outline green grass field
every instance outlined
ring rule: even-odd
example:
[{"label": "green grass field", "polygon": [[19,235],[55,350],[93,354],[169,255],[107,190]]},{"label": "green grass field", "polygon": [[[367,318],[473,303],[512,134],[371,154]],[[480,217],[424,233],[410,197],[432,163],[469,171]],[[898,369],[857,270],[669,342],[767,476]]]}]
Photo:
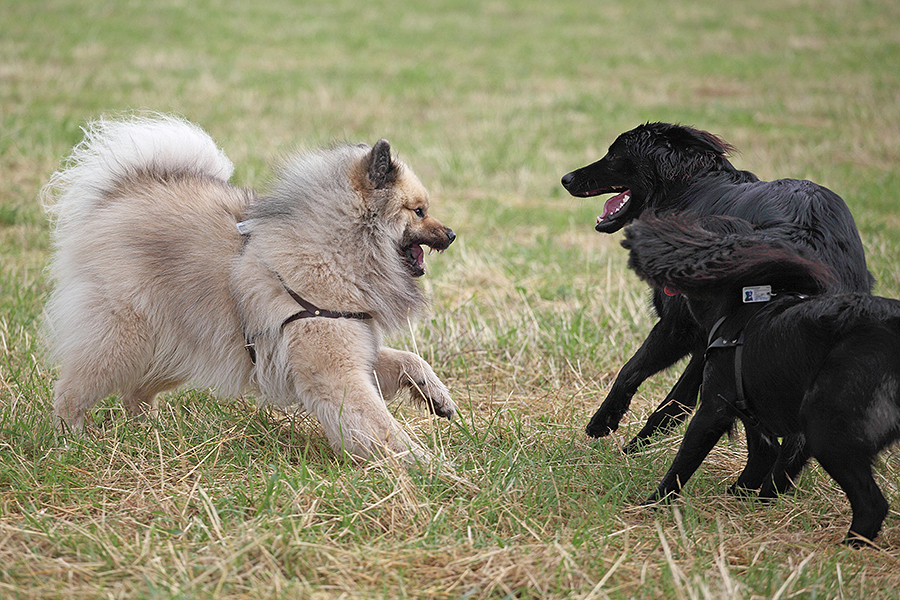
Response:
[{"label": "green grass field", "polygon": [[[0,0],[0,598],[896,598],[900,578],[900,455],[886,452],[877,464],[878,480],[893,507],[875,549],[852,551],[839,545],[851,515],[843,492],[816,466],[806,470],[795,493],[766,506],[724,494],[746,458],[741,439],[723,440],[686,487],[683,501],[657,510],[638,508],[674,457],[679,435],[657,439],[643,454],[624,456],[618,450],[677,379],[678,369],[644,384],[622,428],[612,439],[588,440],[582,428],[653,323],[645,288],[627,268],[619,239],[592,230],[601,200],[571,199],[558,183],[561,175],[600,157],[617,134],[645,121],[676,121],[716,132],[742,150],[733,162],[766,178],[811,178],[841,193],[855,214],[881,294],[900,297],[900,8],[896,0],[759,0],[755,2],[472,1],[352,2],[169,0],[130,3]],[[340,140],[373,142],[385,136],[432,191],[432,212],[460,235],[447,254],[432,257],[424,285],[433,303],[432,316],[391,342],[420,351],[449,386],[462,410],[456,423],[436,422],[403,403],[391,408],[419,438],[454,463],[455,471],[356,465],[335,458],[315,420],[253,409],[252,398],[220,403],[204,392],[167,395],[157,423],[130,424],[113,398],[97,407],[91,433],[62,447],[53,436],[50,420],[53,367],[44,361],[39,332],[49,241],[38,192],[80,136],[86,118],[143,108],[181,114],[210,131],[237,166],[235,182],[265,189],[272,164],[287,152]]]}]

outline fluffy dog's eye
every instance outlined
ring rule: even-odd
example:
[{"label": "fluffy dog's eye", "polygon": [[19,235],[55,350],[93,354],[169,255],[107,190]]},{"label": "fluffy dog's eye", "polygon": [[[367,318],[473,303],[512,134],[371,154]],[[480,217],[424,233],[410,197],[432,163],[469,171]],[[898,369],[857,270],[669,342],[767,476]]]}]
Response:
[{"label": "fluffy dog's eye", "polygon": [[420,218],[424,218],[425,214],[425,210],[422,208],[415,208],[413,212]]}]

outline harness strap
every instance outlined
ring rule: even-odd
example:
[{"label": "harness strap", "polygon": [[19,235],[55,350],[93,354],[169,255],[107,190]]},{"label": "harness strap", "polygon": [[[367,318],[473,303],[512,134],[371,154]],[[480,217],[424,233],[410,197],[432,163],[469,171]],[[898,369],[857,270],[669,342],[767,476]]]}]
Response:
[{"label": "harness strap", "polygon": [[752,413],[748,402],[745,396],[744,387],[742,377],[742,360],[743,338],[743,330],[741,332],[735,346],[735,358],[734,365],[736,393],[736,401],[735,405],[745,418],[749,418],[754,425],[759,425],[758,419]]},{"label": "harness strap", "polygon": [[366,312],[334,311],[325,309],[321,309],[301,297],[291,289],[282,280],[282,284],[291,297],[302,307],[302,310],[288,317],[281,325],[281,330],[289,323],[299,319],[315,317],[334,318],[344,318],[362,320],[367,320],[372,319],[372,315]]},{"label": "harness strap", "polygon": [[753,413],[745,394],[742,375],[742,352],[744,341],[743,328],[735,339],[727,339],[721,336],[713,339],[719,328],[725,321],[727,317],[723,315],[714,325],[710,332],[707,350],[707,354],[713,349],[734,349],[734,370],[736,399],[733,404],[720,394],[719,397],[728,404],[744,419],[753,426],[759,426],[759,421]]},{"label": "harness strap", "polygon": [[[369,320],[373,318],[372,315],[366,312],[336,311],[325,309],[321,309],[303,298],[289,287],[280,276],[276,275],[284,288],[295,302],[300,305],[302,309],[288,317],[281,324],[280,330],[283,331],[286,325],[292,322],[300,319],[317,317],[334,319],[343,318],[361,320]],[[250,337],[245,345],[252,363],[256,364],[256,356],[255,345]]]}]

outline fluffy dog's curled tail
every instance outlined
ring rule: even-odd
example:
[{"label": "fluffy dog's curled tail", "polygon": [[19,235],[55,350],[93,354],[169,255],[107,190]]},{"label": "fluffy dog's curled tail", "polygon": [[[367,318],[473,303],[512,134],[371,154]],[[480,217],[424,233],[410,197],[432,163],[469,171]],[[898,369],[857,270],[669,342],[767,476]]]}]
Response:
[{"label": "fluffy dog's curled tail", "polygon": [[83,129],[85,136],[68,158],[64,168],[55,173],[42,191],[42,199],[45,209],[53,220],[55,241],[59,243],[69,227],[89,227],[93,211],[115,190],[117,183],[137,174],[149,174],[156,178],[164,179],[181,174],[189,173],[226,181],[232,176],[233,165],[208,134],[194,124],[178,118],[164,115],[155,115],[147,117],[132,116],[117,120],[101,119],[88,123]]},{"label": "fluffy dog's curled tail", "polygon": [[793,226],[789,224],[757,229],[742,219],[720,216],[701,217],[682,216],[656,217],[643,217],[627,228],[622,246],[630,251],[629,267],[650,284],[659,288],[668,287],[687,294],[717,294],[736,287],[767,284],[777,289],[809,294],[819,294],[829,291],[836,284],[833,276],[825,264],[809,256],[805,250],[786,241]]}]

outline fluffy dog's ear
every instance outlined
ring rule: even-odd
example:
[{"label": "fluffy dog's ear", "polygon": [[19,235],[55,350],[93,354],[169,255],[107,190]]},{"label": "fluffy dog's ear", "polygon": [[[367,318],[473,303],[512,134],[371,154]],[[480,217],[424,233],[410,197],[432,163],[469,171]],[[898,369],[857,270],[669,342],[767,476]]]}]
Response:
[{"label": "fluffy dog's ear", "polygon": [[389,142],[384,139],[380,139],[373,147],[369,155],[368,160],[367,177],[376,190],[389,186],[395,182],[397,175],[397,167],[391,156],[391,150]]}]

